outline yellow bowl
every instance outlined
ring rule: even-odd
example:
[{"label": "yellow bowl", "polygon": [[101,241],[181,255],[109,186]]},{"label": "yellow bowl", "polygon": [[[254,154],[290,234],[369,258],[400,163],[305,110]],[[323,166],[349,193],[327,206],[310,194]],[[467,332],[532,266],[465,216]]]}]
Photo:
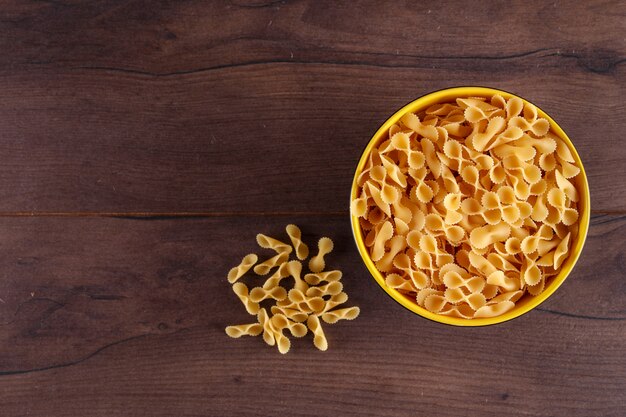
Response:
[{"label": "yellow bowl", "polygon": [[[384,277],[376,268],[366,248],[357,216],[351,216],[352,229],[355,241],[363,261],[372,275],[383,290],[404,307],[421,316],[437,322],[458,326],[482,326],[500,323],[513,319],[531,310],[551,296],[564,281],[572,270],[581,253],[587,235],[590,219],[590,201],[589,188],[585,171],[580,158],[572,142],[558,124],[538,107],[538,114],[550,121],[552,131],[556,134],[568,145],[581,171],[576,178],[577,186],[581,196],[578,206],[579,212],[579,233],[573,243],[570,256],[563,264],[558,275],[552,278],[542,293],[536,296],[525,295],[518,301],[513,309],[502,315],[489,318],[465,319],[440,315],[429,311],[419,305],[411,298],[386,285]],[[460,97],[468,97],[491,96],[498,94],[507,99],[516,96],[508,92],[490,88],[480,87],[456,87],[433,92],[417,99],[406,105],[390,117],[378,130],[369,142],[360,159],[355,172],[351,190],[351,200],[356,199],[358,190],[357,178],[363,170],[368,156],[372,149],[384,139],[391,125],[397,122],[406,112],[418,112],[434,104],[452,101]]]}]

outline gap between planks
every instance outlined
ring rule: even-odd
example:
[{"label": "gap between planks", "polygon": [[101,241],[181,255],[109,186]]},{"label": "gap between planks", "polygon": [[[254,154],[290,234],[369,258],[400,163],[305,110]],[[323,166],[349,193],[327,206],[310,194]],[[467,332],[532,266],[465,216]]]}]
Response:
[{"label": "gap between planks", "polygon": [[72,218],[97,217],[130,218],[142,219],[167,218],[195,218],[236,217],[278,217],[301,216],[320,216],[335,217],[349,215],[349,210],[343,211],[296,211],[274,212],[255,211],[245,212],[0,212],[0,218],[5,217],[9,218],[22,217],[49,217]]},{"label": "gap between planks", "polygon": [[[164,218],[194,218],[243,217],[279,217],[302,216],[317,216],[336,217],[349,215],[349,210],[343,211],[275,211],[223,212],[112,212],[60,212],[0,212],[0,218],[5,217],[9,218],[22,217],[44,217],[77,218],[102,217],[147,219]],[[626,215],[626,210],[592,210],[590,215]]]}]

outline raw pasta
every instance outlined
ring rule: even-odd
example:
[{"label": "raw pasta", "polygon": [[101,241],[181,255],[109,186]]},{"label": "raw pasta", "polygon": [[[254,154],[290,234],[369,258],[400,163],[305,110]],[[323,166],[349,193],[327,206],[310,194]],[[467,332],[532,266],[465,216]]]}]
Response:
[{"label": "raw pasta", "polygon": [[296,225],[290,224],[286,226],[286,230],[291,240],[293,246],[296,252],[296,255],[299,260],[303,260],[307,258],[309,254],[309,250],[307,245],[302,242],[301,237],[301,231]]},{"label": "raw pasta", "polygon": [[232,284],[234,283],[248,271],[258,260],[258,256],[255,254],[249,254],[244,257],[239,265],[233,268],[229,272],[228,277],[228,281]]},{"label": "raw pasta", "polygon": [[236,282],[232,287],[233,291],[238,297],[244,305],[248,313],[253,315],[258,313],[260,307],[258,303],[254,302],[250,299],[248,287],[244,284],[240,282]]},{"label": "raw pasta", "polygon": [[270,272],[272,268],[276,267],[277,265],[281,265],[287,261],[289,257],[289,252],[281,252],[273,257],[255,266],[253,270],[256,274],[261,275],[266,275]]},{"label": "raw pasta", "polygon": [[314,336],[314,345],[320,350],[324,351],[328,349],[328,343],[324,332],[318,317],[317,315],[310,315],[307,321],[308,328],[313,332]]},{"label": "raw pasta", "polygon": [[250,324],[246,324],[231,326],[226,327],[226,333],[233,338],[238,338],[244,335],[257,336],[261,334],[264,328],[258,323],[254,323]]},{"label": "raw pasta", "polygon": [[309,268],[311,272],[316,273],[321,272],[325,267],[324,256],[331,252],[334,247],[334,245],[331,239],[326,237],[324,237],[319,240],[318,245],[318,254],[310,259],[309,264]]},{"label": "raw pasta", "polygon": [[292,253],[292,248],[291,246],[276,239],[270,237],[263,234],[258,234],[256,238],[258,245],[262,248],[275,250],[278,253],[286,252],[287,253]]},{"label": "raw pasta", "polygon": [[331,324],[335,323],[340,320],[352,320],[358,316],[361,310],[357,307],[351,307],[349,308],[338,309],[330,312],[323,313],[321,316],[323,321],[327,323]]},{"label": "raw pasta", "polygon": [[270,289],[272,290],[267,290],[261,287],[256,287],[250,291],[249,296],[251,301],[258,303],[264,300],[269,299],[273,299],[279,301],[284,300],[287,296],[286,290],[283,287],[277,286]]},{"label": "raw pasta", "polygon": [[[351,214],[357,217],[372,261],[385,278],[386,285],[414,299],[416,303],[434,313],[467,319],[499,316],[511,310],[522,296],[540,294],[551,277],[555,276],[569,255],[573,239],[577,234],[579,193],[574,178],[581,172],[567,144],[551,131],[549,121],[539,116],[536,107],[516,97],[508,99],[495,95],[491,97],[459,98],[452,102],[433,105],[421,112],[405,114],[369,154],[362,172],[357,178],[358,192],[351,204]],[[336,319],[340,312],[321,316],[324,321]]]},{"label": "raw pasta", "polygon": [[[332,251],[334,245],[331,239],[324,237],[318,243],[318,254],[309,260],[309,272],[303,273],[303,262],[309,255],[308,247],[302,242],[300,229],[294,225],[287,225],[286,231],[294,247],[263,234],[257,234],[257,242],[262,248],[274,250],[276,255],[256,265],[259,257],[255,254],[246,255],[240,264],[229,272],[228,279],[233,285],[233,291],[244,305],[248,313],[257,317],[257,323],[228,326],[225,330],[227,335],[233,338],[238,338],[244,335],[256,336],[261,335],[266,343],[277,348],[283,355],[291,349],[291,342],[284,332],[287,329],[293,337],[302,338],[311,330],[314,346],[321,350],[327,350],[328,344],[320,319],[328,324],[333,324],[340,320],[352,320],[360,314],[359,307],[337,308],[348,301],[348,297],[341,282],[342,274],[339,270],[323,271],[326,265],[325,256]],[[249,290],[248,286],[242,282],[236,282],[252,268],[257,275],[264,276],[275,270],[262,284]],[[294,252],[298,260],[289,260],[289,255]],[[289,288],[281,285],[284,281],[294,284]]]}]

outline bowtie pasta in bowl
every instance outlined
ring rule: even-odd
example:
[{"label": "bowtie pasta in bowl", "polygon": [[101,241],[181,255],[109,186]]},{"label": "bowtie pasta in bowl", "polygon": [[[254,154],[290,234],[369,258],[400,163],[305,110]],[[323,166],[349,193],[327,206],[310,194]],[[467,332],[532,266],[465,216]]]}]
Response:
[{"label": "bowtie pasta in bowl", "polygon": [[482,87],[460,87],[433,92],[406,105],[384,123],[369,142],[357,166],[351,190],[351,223],[357,247],[367,267],[379,285],[401,305],[426,318],[451,325],[478,326],[501,323],[526,313],[548,298],[564,281],[573,268],[582,250],[589,224],[590,202],[588,183],[580,158],[567,135],[547,114],[531,103],[508,92]]}]

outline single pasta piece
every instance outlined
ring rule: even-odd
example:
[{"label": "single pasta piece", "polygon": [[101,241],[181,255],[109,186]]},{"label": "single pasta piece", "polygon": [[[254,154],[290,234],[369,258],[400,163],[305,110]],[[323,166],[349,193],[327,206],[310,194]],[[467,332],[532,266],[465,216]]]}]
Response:
[{"label": "single pasta piece", "polygon": [[352,320],[359,316],[360,310],[357,306],[348,308],[339,309],[323,313],[321,316],[323,321],[329,324],[333,324],[340,320]]},{"label": "single pasta piece", "polygon": [[[386,285],[433,313],[466,319],[494,317],[510,312],[522,297],[540,294],[569,258],[578,229],[580,192],[575,177],[582,171],[568,145],[553,132],[549,121],[541,116],[536,107],[516,97],[506,99],[499,95],[488,97],[463,97],[433,105],[419,112],[404,114],[371,151],[356,181],[358,190],[351,204],[351,214],[358,219],[371,260],[384,277]],[[307,283],[318,286],[322,278],[314,274],[304,276]],[[337,319],[327,307],[321,317],[324,321]],[[324,295],[319,286],[306,291],[307,296]]]},{"label": "single pasta piece", "polygon": [[285,252],[289,254],[293,250],[291,246],[280,241],[276,239],[270,237],[263,234],[258,234],[256,239],[259,246],[267,249],[271,249],[279,253]]},{"label": "single pasta piece", "polygon": [[227,335],[233,338],[238,338],[244,335],[254,336],[258,336],[262,333],[263,329],[262,325],[258,323],[253,323],[249,324],[246,324],[230,326],[226,327],[225,331],[226,331]]},{"label": "single pasta piece", "polygon": [[292,244],[295,249],[296,255],[299,260],[303,260],[307,258],[309,254],[309,250],[307,245],[302,242],[301,237],[301,231],[296,225],[290,224],[286,226],[286,230],[291,240]]},{"label": "single pasta piece", "polygon": [[383,257],[385,253],[385,246],[386,242],[392,238],[394,233],[394,229],[391,222],[387,221],[383,223],[383,224],[379,232],[376,236],[372,252],[372,261],[380,261]]},{"label": "single pasta piece", "polygon": [[313,273],[317,273],[322,272],[325,266],[324,256],[331,252],[334,246],[333,242],[330,238],[324,237],[319,240],[318,245],[318,254],[310,259],[309,264],[309,268]]},{"label": "single pasta piece", "polygon": [[255,254],[249,254],[244,257],[239,265],[233,268],[229,272],[228,277],[228,281],[232,284],[236,282],[240,278],[258,261],[258,256]]},{"label": "single pasta piece", "polygon": [[302,291],[306,291],[309,287],[307,283],[301,278],[302,266],[301,262],[297,261],[290,261],[285,264],[285,270],[288,274],[294,278],[295,282],[294,288]]},{"label": "single pasta piece", "polygon": [[289,258],[289,252],[281,252],[273,257],[255,266],[253,270],[256,274],[261,275],[267,275],[273,267],[279,266],[286,262]]},{"label": "single pasta piece", "polygon": [[248,287],[244,284],[240,282],[236,282],[232,287],[233,291],[239,298],[244,305],[246,310],[249,314],[254,315],[258,313],[259,309],[259,303],[254,302],[250,299]]},{"label": "single pasta piece", "polygon": [[474,315],[475,318],[486,317],[491,317],[498,316],[514,308],[515,304],[510,301],[502,301],[495,304],[483,306],[476,310],[476,312]]},{"label": "single pasta piece", "polygon": [[310,315],[307,321],[308,328],[313,332],[314,336],[314,343],[315,347],[325,352],[328,348],[328,343],[320,322],[317,315]]}]

